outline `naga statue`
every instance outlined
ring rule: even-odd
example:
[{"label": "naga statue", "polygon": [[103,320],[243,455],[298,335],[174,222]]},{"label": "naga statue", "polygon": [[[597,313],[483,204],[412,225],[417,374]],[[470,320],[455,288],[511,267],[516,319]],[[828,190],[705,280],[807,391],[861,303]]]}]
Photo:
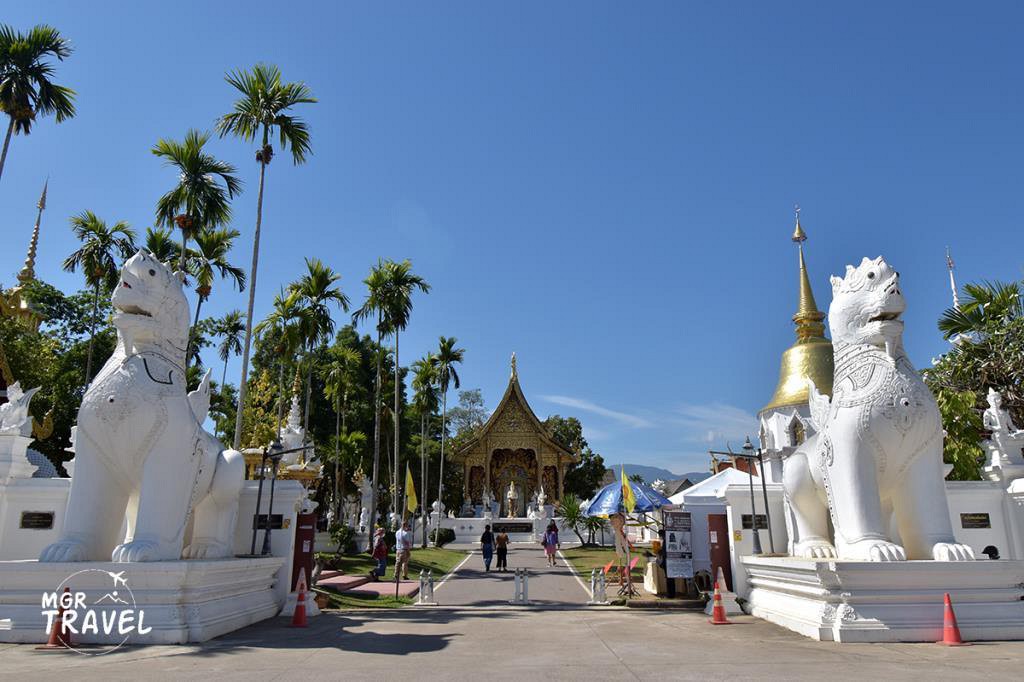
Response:
[{"label": "naga statue", "polygon": [[[784,464],[784,487],[794,523],[791,554],[803,557],[874,561],[902,561],[908,559],[952,561],[974,560],[971,547],[955,542],[943,478],[943,430],[937,403],[906,355],[902,344],[904,301],[898,273],[880,257],[874,260],[864,259],[858,267],[847,266],[845,278],[832,277],[833,299],[827,316],[834,349],[835,368],[832,398],[821,394],[810,381],[810,411],[817,433],[794,452]],[[829,537],[829,513],[835,531],[833,544]]]},{"label": "naga statue", "polygon": [[[202,427],[210,405],[210,373],[206,374],[197,390],[186,394],[185,355],[190,323],[189,309],[179,274],[141,250],[126,262],[112,300],[117,338],[116,350],[90,384],[79,409],[75,443],[76,471],[72,483],[61,538],[41,551],[40,562],[110,561],[131,562],[231,557],[239,494],[243,484],[244,462],[241,452],[227,449]],[[121,538],[122,524],[127,520],[127,534]],[[191,519],[191,537],[185,537]]]}]

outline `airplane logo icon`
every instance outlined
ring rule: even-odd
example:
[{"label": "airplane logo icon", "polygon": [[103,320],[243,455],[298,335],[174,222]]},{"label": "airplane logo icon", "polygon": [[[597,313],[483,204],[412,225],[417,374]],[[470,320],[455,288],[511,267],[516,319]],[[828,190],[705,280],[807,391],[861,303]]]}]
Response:
[{"label": "airplane logo icon", "polygon": [[123,576],[126,571],[123,571],[116,573],[108,571],[108,575],[113,579],[115,588],[120,584],[127,586],[126,580]]}]

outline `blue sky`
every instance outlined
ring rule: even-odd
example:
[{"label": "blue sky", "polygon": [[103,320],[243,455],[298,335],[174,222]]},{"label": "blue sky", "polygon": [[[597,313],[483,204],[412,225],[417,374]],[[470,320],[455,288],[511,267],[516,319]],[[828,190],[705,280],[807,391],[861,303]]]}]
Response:
[{"label": "blue sky", "polygon": [[[809,267],[820,306],[828,303],[827,277],[862,257],[882,254],[901,271],[909,303],[906,346],[918,367],[945,348],[934,322],[950,301],[943,252],[951,245],[961,281],[1020,278],[1022,174],[1021,9],[1010,3],[641,3],[237,3],[35,3],[10,4],[2,20],[20,28],[47,21],[70,37],[77,51],[59,69],[59,81],[78,90],[78,117],[61,125],[43,119],[29,138],[14,138],[0,189],[0,281],[10,285],[24,255],[42,181],[51,178],[37,273],[65,290],[79,286],[79,277],[60,272],[60,260],[75,247],[66,220],[87,208],[110,221],[125,219],[142,232],[152,221],[154,202],[175,179],[148,150],[159,137],[182,137],[188,127],[209,128],[234,99],[223,72],[263,60],[279,64],[286,78],[306,81],[321,101],[302,112],[311,124],[315,154],[306,166],[294,167],[280,154],[269,168],[257,310],[265,314],[274,291],[297,275],[306,256],[317,255],[343,274],[343,287],[356,302],[364,297],[361,281],[376,258],[409,258],[435,289],[419,299],[401,349],[406,362],[434,347],[439,334],[457,337],[465,350],[464,387],[480,387],[491,409],[506,385],[509,354],[516,350],[524,389],[541,418],[553,412],[581,417],[592,445],[610,462],[629,461],[684,471],[706,468],[706,449],[757,432],[753,416],[774,390],[780,353],[791,343],[796,294],[796,252],[790,240],[793,203],[802,205]],[[215,140],[209,149],[238,166],[247,189],[235,204],[235,226],[243,236],[235,258],[249,263],[257,173],[252,148],[234,140]],[[244,308],[244,295],[218,288],[204,312]]]}]

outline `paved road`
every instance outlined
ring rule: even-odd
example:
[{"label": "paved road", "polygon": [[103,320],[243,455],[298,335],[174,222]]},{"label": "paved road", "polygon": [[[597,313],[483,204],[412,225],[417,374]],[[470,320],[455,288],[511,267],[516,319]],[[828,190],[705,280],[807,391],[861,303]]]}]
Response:
[{"label": "paved road", "polygon": [[584,604],[589,598],[588,592],[571,571],[566,562],[559,558],[557,567],[547,567],[542,547],[537,544],[512,544],[508,559],[509,572],[499,572],[495,570],[496,561],[492,563],[492,571],[485,572],[481,552],[477,549],[473,550],[470,558],[435,591],[436,599],[441,606],[459,606],[492,607],[507,605],[514,595],[514,568],[525,568],[529,571],[528,596],[532,604],[539,607],[577,605]]},{"label": "paved road", "polygon": [[197,646],[128,647],[101,658],[69,653],[41,653],[26,645],[0,645],[0,677],[16,680],[214,679],[218,682],[276,680],[442,680],[446,682],[491,680],[646,680],[669,679],[730,680],[915,680],[1019,680],[1024,643],[995,643],[952,649],[931,644],[836,644],[815,642],[765,622],[741,615],[733,626],[711,627],[704,615],[690,612],[654,612],[617,608],[582,609],[410,608],[380,611],[333,612],[311,619],[309,629],[289,628],[287,619],[273,619]]}]

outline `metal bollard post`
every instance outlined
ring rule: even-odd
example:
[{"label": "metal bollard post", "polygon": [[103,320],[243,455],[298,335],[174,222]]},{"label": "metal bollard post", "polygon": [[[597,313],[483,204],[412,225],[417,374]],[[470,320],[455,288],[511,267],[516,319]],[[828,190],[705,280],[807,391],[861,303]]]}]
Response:
[{"label": "metal bollard post", "polygon": [[432,570],[428,569],[427,574],[427,580],[430,603],[435,604],[437,603],[434,594],[434,579],[432,574]]},{"label": "metal bollard post", "polygon": [[516,568],[514,571],[514,594],[513,599],[511,602],[513,605],[519,603],[520,599],[520,568]]},{"label": "metal bollard post", "polygon": [[417,602],[421,604],[425,603],[426,593],[425,595],[426,585],[426,572],[424,568],[419,575],[419,584],[418,597]]},{"label": "metal bollard post", "polygon": [[524,568],[523,570],[522,593],[522,604],[529,604],[528,591],[528,581],[529,577],[528,570]]}]

